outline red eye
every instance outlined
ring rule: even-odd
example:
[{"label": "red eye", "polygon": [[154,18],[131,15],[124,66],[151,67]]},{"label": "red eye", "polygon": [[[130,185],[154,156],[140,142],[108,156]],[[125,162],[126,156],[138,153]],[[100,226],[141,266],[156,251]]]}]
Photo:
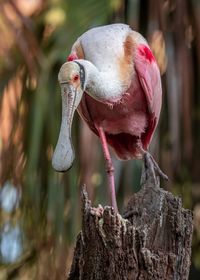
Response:
[{"label": "red eye", "polygon": [[75,75],[73,78],[74,83],[75,82],[78,81],[79,77],[79,75]]}]

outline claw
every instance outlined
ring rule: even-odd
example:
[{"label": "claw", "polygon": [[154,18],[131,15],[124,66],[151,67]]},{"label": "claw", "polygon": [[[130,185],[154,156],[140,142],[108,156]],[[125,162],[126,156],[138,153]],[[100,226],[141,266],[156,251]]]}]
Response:
[{"label": "claw", "polygon": [[149,154],[152,161],[154,165],[154,168],[160,177],[167,181],[169,181],[169,179],[167,175],[162,171],[157,163],[151,154],[147,152]]},{"label": "claw", "polygon": [[[151,176],[153,179],[154,184],[157,186],[159,186],[159,177],[163,178],[165,180],[169,180],[168,176],[162,171],[157,163],[153,157],[149,152],[145,151],[143,156],[144,160],[144,165],[141,180],[141,184],[144,184],[149,177]],[[158,176],[155,175],[157,174]]]}]

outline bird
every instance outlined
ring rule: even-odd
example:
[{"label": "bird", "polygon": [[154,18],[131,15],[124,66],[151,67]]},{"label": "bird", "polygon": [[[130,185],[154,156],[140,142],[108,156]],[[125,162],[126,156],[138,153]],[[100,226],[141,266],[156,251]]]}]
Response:
[{"label": "bird", "polygon": [[70,169],[74,160],[74,150],[71,138],[71,129],[74,113],[76,109],[81,117],[92,131],[99,137],[101,143],[106,164],[111,205],[117,213],[118,210],[115,191],[114,174],[114,169],[111,158],[109,147],[111,146],[117,158],[121,160],[142,159],[146,162],[146,169],[150,168],[155,176],[155,172],[160,176],[167,179],[167,175],[163,173],[154,159],[148,150],[155,130],[159,120],[162,102],[162,91],[160,71],[155,58],[145,38],[138,32],[133,30],[128,24],[116,23],[108,25],[95,27],[82,34],[75,42],[72,47],[66,62],[61,67],[58,75],[58,79],[61,88],[62,106],[62,118],[60,131],[58,141],[52,159],[52,165],[55,170],[62,172]]}]

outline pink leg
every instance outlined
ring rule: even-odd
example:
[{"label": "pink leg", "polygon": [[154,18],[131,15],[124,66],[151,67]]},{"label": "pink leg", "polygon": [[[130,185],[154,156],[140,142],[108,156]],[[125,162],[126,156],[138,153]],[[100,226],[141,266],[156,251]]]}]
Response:
[{"label": "pink leg", "polygon": [[110,191],[111,204],[115,211],[118,212],[118,208],[117,206],[115,189],[114,176],[114,169],[109,151],[107,142],[105,134],[102,127],[96,126],[96,127],[98,131],[101,143],[103,150],[104,155],[106,162],[107,168],[106,170],[108,175],[109,193]]}]

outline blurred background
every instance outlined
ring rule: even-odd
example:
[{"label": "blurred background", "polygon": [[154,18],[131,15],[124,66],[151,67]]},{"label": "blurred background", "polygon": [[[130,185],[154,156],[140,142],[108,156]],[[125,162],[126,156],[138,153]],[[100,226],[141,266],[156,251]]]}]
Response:
[{"label": "blurred background", "polygon": [[[51,167],[51,157],[58,137],[61,118],[61,99],[57,77],[60,66],[65,62],[73,43],[80,34],[95,26],[118,22],[128,23],[132,28],[142,33],[147,39],[157,59],[162,76],[163,94],[163,105],[160,122],[151,146],[152,152],[162,168],[170,176],[170,182],[161,184],[164,188],[182,197],[184,207],[194,210],[194,231],[190,279],[200,279],[200,125],[200,1],[192,0],[77,0],[0,0],[0,181],[0,279],[64,279],[70,267],[76,237],[81,227],[80,189],[82,184],[86,183],[90,198],[94,206],[107,204],[107,184],[105,174],[105,165],[99,141],[88,129],[76,113],[73,125],[73,141],[76,153],[76,159],[69,173],[57,174]],[[120,212],[132,194],[139,190],[139,185],[142,163],[138,161],[121,162],[114,159],[115,175]]]}]

